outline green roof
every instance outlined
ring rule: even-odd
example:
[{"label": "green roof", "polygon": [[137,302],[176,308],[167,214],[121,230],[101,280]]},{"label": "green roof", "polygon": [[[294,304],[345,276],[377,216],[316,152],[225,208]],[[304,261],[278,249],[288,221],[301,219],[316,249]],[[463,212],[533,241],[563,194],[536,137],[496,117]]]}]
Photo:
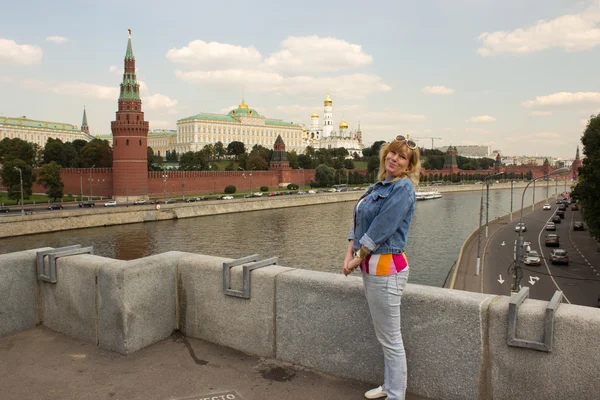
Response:
[{"label": "green roof", "polygon": [[75,133],[83,132],[76,126],[71,124],[51,122],[35,120],[27,119],[26,117],[14,118],[0,116],[0,123],[7,125],[21,126],[35,128],[73,131]]},{"label": "green roof", "polygon": [[266,125],[282,126],[287,127],[300,127],[300,126],[290,122],[290,123],[281,120],[275,119],[266,119],[265,122]]},{"label": "green roof", "polygon": [[151,136],[177,136],[177,132],[172,130],[159,131],[155,130],[154,131],[150,131],[148,134],[149,138]]},{"label": "green roof", "polygon": [[239,108],[231,110],[228,114],[230,116],[248,116],[252,117],[263,118],[256,110],[248,108]]},{"label": "green roof", "polygon": [[84,127],[82,126],[86,126],[88,125],[87,120],[86,111],[84,106],[84,110],[82,122],[81,126]]},{"label": "green roof", "polygon": [[204,113],[201,113],[196,115],[180,119],[179,121],[192,120],[207,120],[211,121],[230,122],[239,123],[239,120],[236,119],[228,115],[224,115]]},{"label": "green roof", "polygon": [[238,108],[233,110],[232,110],[226,115],[219,114],[203,113],[180,119],[178,121],[202,120],[235,123],[240,123],[239,117],[254,117],[264,119],[265,125],[269,126],[290,127],[301,127],[293,123],[287,122],[277,119],[266,119],[258,114],[255,110],[248,108]]},{"label": "green roof", "polygon": [[128,38],[128,42],[125,59],[134,59],[134,55],[133,53],[131,41],[131,37]]}]

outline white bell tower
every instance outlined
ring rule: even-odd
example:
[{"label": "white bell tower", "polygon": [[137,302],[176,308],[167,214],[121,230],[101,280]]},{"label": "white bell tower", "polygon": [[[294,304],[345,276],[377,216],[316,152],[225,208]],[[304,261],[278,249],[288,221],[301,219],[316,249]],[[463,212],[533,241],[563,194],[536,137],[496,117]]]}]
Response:
[{"label": "white bell tower", "polygon": [[333,125],[332,104],[332,100],[328,92],[324,102],[324,107],[323,128],[323,132],[322,137],[330,137],[333,131]]}]

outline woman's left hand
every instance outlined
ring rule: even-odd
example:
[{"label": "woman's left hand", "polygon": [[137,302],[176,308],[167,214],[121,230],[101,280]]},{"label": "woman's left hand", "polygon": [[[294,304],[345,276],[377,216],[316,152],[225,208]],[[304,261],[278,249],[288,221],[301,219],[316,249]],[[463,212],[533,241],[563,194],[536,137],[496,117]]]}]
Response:
[{"label": "woman's left hand", "polygon": [[344,267],[344,275],[347,276],[352,273],[353,270],[360,266],[362,259],[356,257],[349,261],[348,265]]}]

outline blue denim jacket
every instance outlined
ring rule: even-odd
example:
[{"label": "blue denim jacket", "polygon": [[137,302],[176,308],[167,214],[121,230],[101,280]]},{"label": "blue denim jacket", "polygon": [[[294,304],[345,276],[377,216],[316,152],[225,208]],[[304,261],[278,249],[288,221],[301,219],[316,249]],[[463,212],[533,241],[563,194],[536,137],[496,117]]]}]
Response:
[{"label": "blue denim jacket", "polygon": [[[348,240],[354,240],[354,250],[356,251],[363,245],[375,254],[402,253],[405,246],[412,217],[414,213],[416,199],[414,187],[411,181],[406,178],[392,182],[388,180],[375,183],[361,197],[354,208],[354,226],[350,230]],[[359,208],[360,199],[363,200]]]}]

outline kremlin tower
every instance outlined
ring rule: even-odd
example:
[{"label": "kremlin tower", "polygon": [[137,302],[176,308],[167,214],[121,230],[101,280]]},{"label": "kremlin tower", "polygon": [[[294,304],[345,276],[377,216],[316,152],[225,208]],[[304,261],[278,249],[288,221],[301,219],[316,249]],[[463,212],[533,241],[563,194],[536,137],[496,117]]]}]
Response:
[{"label": "kremlin tower", "polygon": [[138,83],[136,77],[135,59],[133,53],[131,39],[131,29],[129,35],[126,53],[124,61],[124,69],[123,80],[120,86],[120,95],[118,101],[118,110],[116,114],[116,120],[111,122],[111,127],[113,138],[113,197],[119,202],[148,198],[147,140],[149,128],[149,123],[144,118]]},{"label": "kremlin tower", "polygon": [[577,146],[576,155],[575,159],[572,165],[572,170],[571,175],[572,173],[572,178],[574,181],[578,181],[579,175],[579,168],[580,168],[582,164],[582,160],[580,158],[579,146]]}]

